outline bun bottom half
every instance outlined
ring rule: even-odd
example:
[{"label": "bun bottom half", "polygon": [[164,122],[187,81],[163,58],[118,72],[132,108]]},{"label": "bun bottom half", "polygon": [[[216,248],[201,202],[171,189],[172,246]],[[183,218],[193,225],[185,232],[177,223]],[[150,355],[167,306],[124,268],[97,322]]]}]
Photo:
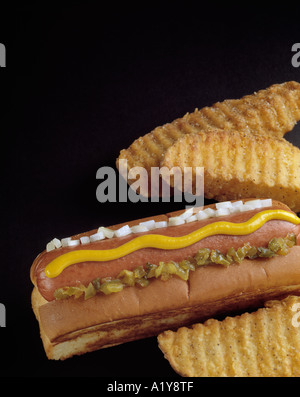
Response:
[{"label": "bun bottom half", "polygon": [[153,280],[147,288],[127,287],[121,292],[109,295],[98,295],[86,301],[72,298],[60,301],[47,302],[35,287],[32,293],[32,306],[40,327],[40,332],[46,354],[49,359],[63,360],[73,356],[139,339],[155,336],[168,329],[172,330],[217,316],[222,316],[262,307],[266,301],[274,299],[281,299],[291,294],[300,296],[300,247],[293,247],[288,255],[283,257],[276,257],[266,260],[244,260],[241,264],[232,265],[227,268],[215,265],[206,266],[198,269],[190,275],[190,279],[186,281],[174,277],[167,281]]}]

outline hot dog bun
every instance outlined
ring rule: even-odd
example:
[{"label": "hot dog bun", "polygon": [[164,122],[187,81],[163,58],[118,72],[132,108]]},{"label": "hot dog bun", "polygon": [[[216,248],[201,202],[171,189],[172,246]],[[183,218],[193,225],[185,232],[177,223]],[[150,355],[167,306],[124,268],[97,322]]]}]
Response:
[{"label": "hot dog bun", "polygon": [[[48,359],[65,359],[75,355],[126,342],[155,335],[167,329],[174,329],[221,314],[229,313],[263,305],[264,301],[300,292],[300,246],[293,246],[286,256],[276,256],[272,258],[255,260],[245,259],[239,264],[235,263],[227,267],[214,264],[197,268],[186,281],[175,276],[166,281],[155,279],[145,288],[128,287],[119,292],[108,295],[99,294],[88,300],[70,298],[63,300],[46,300],[38,290],[36,271],[38,266],[38,260],[33,263],[31,275],[34,286],[32,297],[32,306],[40,326],[40,332]],[[273,207],[280,208],[289,211],[288,207],[277,202],[273,202]],[[173,213],[167,216],[177,215]]]}]

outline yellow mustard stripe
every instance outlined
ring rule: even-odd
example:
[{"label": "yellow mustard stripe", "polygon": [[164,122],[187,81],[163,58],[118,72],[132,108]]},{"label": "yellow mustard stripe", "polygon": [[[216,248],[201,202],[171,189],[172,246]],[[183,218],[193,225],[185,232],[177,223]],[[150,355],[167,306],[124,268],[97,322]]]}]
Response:
[{"label": "yellow mustard stripe", "polygon": [[244,223],[235,223],[223,221],[215,222],[207,225],[186,235],[179,237],[171,237],[162,235],[150,234],[137,237],[118,247],[112,249],[102,250],[76,250],[63,254],[56,258],[47,265],[45,269],[45,273],[48,278],[53,278],[58,276],[63,270],[69,266],[77,263],[93,261],[110,261],[127,255],[137,250],[145,248],[154,248],[168,250],[179,249],[187,247],[197,242],[206,237],[219,234],[232,235],[246,235],[255,231],[264,225],[267,221],[275,219],[287,221],[296,225],[300,224],[300,219],[294,214],[290,212],[282,210],[268,210],[258,213]]}]

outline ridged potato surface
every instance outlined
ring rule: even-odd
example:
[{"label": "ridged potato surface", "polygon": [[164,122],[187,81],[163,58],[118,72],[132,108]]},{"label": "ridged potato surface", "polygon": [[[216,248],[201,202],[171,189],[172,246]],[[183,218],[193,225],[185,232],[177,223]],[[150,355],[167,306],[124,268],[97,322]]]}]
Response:
[{"label": "ridged potato surface", "polygon": [[251,133],[243,132],[219,130],[212,130],[186,135],[173,144],[166,152],[160,166],[169,168],[180,167],[183,176],[185,167],[193,167],[192,177],[193,193],[195,193],[196,179],[196,167],[204,167],[204,194],[206,198],[222,201],[253,197],[270,197],[286,204],[296,212],[300,212],[300,150],[284,139]]},{"label": "ridged potato surface", "polygon": [[231,99],[216,103],[212,106],[197,109],[192,113],[187,113],[184,117],[176,119],[172,122],[156,128],[149,133],[135,140],[128,148],[121,151],[117,161],[117,166],[119,169],[120,160],[127,160],[127,171],[136,166],[144,167],[150,173],[152,167],[159,167],[165,152],[171,146],[180,138],[184,135],[204,131],[208,129],[215,128],[255,133],[280,138],[284,136],[287,132],[292,130],[294,126],[300,118],[300,83],[291,81],[280,84],[275,84],[266,89],[261,90],[254,94],[245,96],[240,99]]},{"label": "ridged potato surface", "polygon": [[266,307],[252,313],[245,313],[240,316],[228,317],[222,321],[210,319],[203,324],[195,324],[191,328],[181,327],[176,332],[170,331],[165,331],[158,336],[159,347],[175,371],[183,376],[192,377],[285,377],[300,376],[300,327],[297,322],[296,312],[300,305],[300,297],[290,296],[281,301],[270,301],[266,303]]}]

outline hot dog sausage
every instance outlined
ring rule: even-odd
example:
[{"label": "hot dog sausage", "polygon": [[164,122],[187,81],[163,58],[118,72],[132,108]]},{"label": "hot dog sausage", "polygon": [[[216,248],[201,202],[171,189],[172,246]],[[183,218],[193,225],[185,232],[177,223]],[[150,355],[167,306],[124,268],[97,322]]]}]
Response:
[{"label": "hot dog sausage", "polygon": [[[48,301],[54,300],[54,291],[58,288],[66,286],[73,286],[79,283],[86,285],[91,281],[97,278],[112,277],[117,277],[121,270],[131,270],[139,266],[143,266],[148,262],[157,264],[161,261],[166,262],[171,261],[179,261],[195,255],[200,248],[218,249],[221,253],[226,253],[229,247],[236,249],[249,242],[251,245],[263,247],[267,245],[271,238],[276,237],[284,237],[290,233],[296,234],[299,239],[300,226],[281,220],[271,220],[254,232],[248,235],[243,236],[223,235],[217,235],[205,238],[190,246],[184,248],[172,250],[167,250],[152,248],[146,248],[132,252],[132,253],[118,259],[104,262],[85,262],[75,264],[66,269],[58,276],[54,278],[48,278],[45,273],[45,268],[48,263],[52,261],[55,257],[71,250],[83,249],[79,246],[72,248],[64,248],[46,253],[42,253],[36,260],[32,268],[32,278],[42,296]],[[178,226],[168,226],[167,228],[157,229],[143,233],[139,233],[139,235],[150,234],[161,234],[174,237],[182,236],[190,233],[208,224],[222,220],[237,223],[245,222],[261,210],[260,209],[225,216],[221,219],[213,218],[189,223]],[[92,249],[99,250],[111,249],[121,245],[138,236],[132,234],[128,236],[103,240],[89,244],[84,249]],[[164,214],[160,216],[150,218],[157,221],[168,219]],[[276,203],[271,207],[263,209],[282,209],[282,205]],[[138,220],[129,223],[129,227],[137,224],[142,220]],[[94,231],[88,233],[76,236],[91,235]],[[115,229],[120,226],[116,224]]]}]

